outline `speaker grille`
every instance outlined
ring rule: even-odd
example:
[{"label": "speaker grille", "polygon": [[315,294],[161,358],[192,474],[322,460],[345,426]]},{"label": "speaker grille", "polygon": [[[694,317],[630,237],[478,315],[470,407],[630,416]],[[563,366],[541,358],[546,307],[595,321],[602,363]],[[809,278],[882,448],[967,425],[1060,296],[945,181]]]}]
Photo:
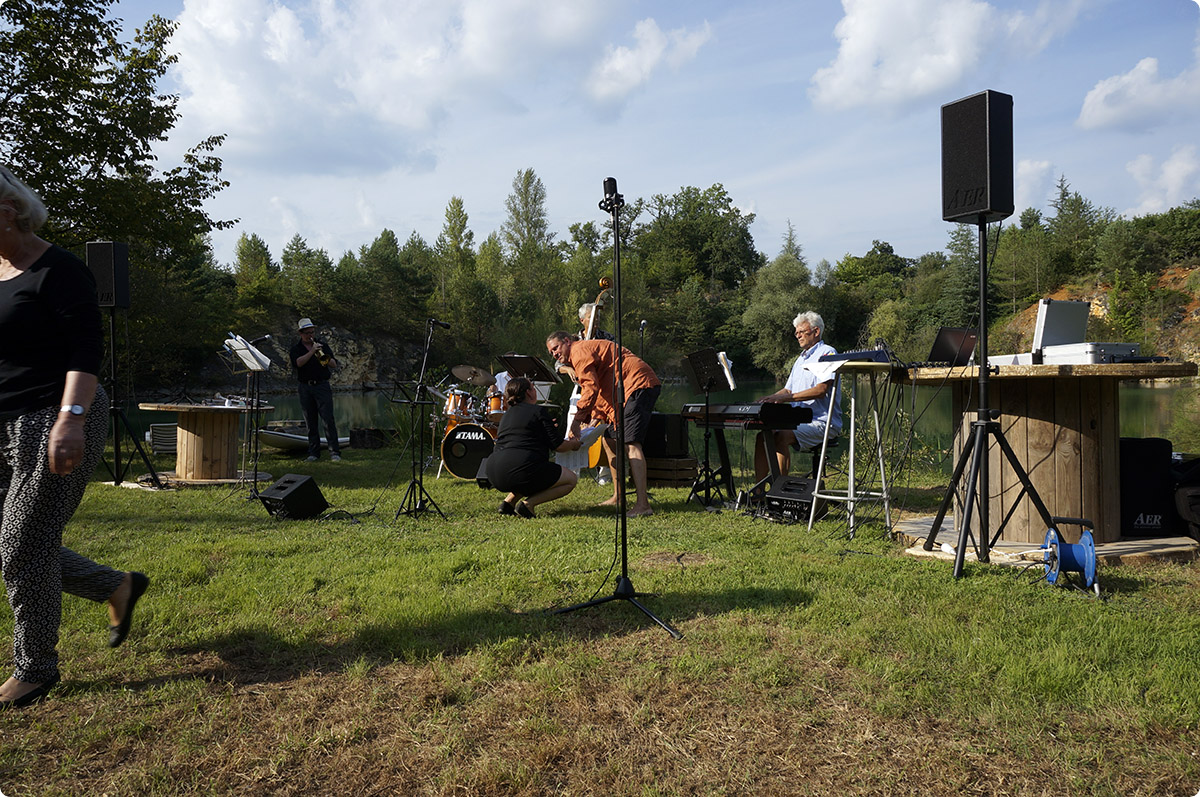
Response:
[{"label": "speaker grille", "polygon": [[130,305],[128,269],[128,244],[121,243],[96,241],[87,243],[86,248],[87,265],[93,274],[96,283],[98,300],[101,307],[114,307],[128,309]]},{"label": "speaker grille", "polygon": [[1013,166],[1013,103],[1010,95],[989,90],[942,106],[942,192],[943,220],[952,222],[989,223],[1006,218],[1014,212]]}]

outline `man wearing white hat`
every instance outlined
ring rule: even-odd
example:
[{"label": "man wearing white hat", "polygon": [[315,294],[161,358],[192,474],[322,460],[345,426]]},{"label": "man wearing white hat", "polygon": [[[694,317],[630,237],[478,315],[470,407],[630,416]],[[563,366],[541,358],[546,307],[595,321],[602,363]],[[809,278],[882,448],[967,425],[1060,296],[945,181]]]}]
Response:
[{"label": "man wearing white hat", "polygon": [[315,339],[315,326],[310,318],[301,318],[298,324],[300,339],[290,350],[290,360],[297,370],[299,398],[308,433],[308,461],[315,462],[319,457],[321,442],[318,420],[323,421],[332,461],[340,461],[341,457],[332,403],[332,390],[329,383],[331,367],[337,368],[339,364],[326,343]]}]

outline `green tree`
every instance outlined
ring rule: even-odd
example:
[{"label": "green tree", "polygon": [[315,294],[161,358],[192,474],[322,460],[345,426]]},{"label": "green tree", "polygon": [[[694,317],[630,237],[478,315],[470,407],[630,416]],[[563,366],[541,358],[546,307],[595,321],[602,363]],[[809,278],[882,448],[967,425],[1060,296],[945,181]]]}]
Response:
[{"label": "green tree", "polygon": [[1061,258],[1061,268],[1060,277],[1083,275],[1095,267],[1097,239],[1109,222],[1116,218],[1116,212],[1109,208],[1099,208],[1077,192],[1072,192],[1065,176],[1061,176],[1058,185],[1058,194],[1051,203],[1056,215],[1047,220],[1047,227],[1054,240],[1054,246]]},{"label": "green tree", "polygon": [[330,308],[330,298],[333,285],[334,266],[332,261],[323,249],[312,249],[300,235],[296,233],[285,247],[281,255],[280,275],[286,300],[299,316],[316,317],[326,317]]},{"label": "green tree", "polygon": [[437,299],[441,308],[446,308],[448,284],[462,271],[469,270],[471,278],[474,278],[474,234],[468,227],[469,218],[461,197],[453,196],[448,202],[445,212],[445,221],[441,232],[434,245],[435,258],[434,262]]},{"label": "green tree", "polygon": [[167,49],[175,24],[155,15],[135,35],[132,43],[121,42],[119,21],[106,17],[113,0],[76,0],[56,2],[8,0],[0,8],[0,157],[38,191],[52,213],[45,232],[53,241],[72,249],[92,239],[156,241],[160,248],[177,246],[186,252],[213,229],[233,224],[209,219],[202,203],[227,185],[220,178],[220,160],[210,154],[221,142],[220,135],[203,140],[185,156],[183,164],[161,173],[154,168],[153,142],[164,140],[176,121],[177,96],[158,94],[157,83],[176,59]]},{"label": "green tree", "polygon": [[208,358],[220,338],[204,337],[233,322],[233,286],[213,264],[208,234],[233,222],[211,220],[202,205],[228,184],[220,178],[221,161],[213,155],[223,137],[214,135],[196,144],[178,165],[160,171],[151,147],[167,137],[176,120],[178,97],[159,93],[157,83],[176,59],[167,49],[175,25],[155,15],[127,42],[122,40],[120,24],[106,15],[114,0],[10,0],[0,4],[0,159],[41,195],[51,215],[42,235],[82,256],[85,241],[111,240],[129,243],[132,314],[124,346],[118,346],[122,372],[147,387],[177,380]]},{"label": "green tree", "polygon": [[554,300],[560,292],[563,281],[562,261],[554,241],[555,235],[549,228],[545,187],[532,168],[518,171],[512,182],[512,190],[505,202],[507,214],[500,231],[509,270],[520,289],[509,301],[515,301],[509,311],[522,307],[531,319],[548,316],[550,307],[558,306]]},{"label": "green tree", "polygon": [[778,378],[783,378],[797,355],[792,319],[800,312],[808,309],[813,300],[809,270],[793,227],[789,221],[782,249],[772,261],[757,272],[750,287],[747,305],[741,316],[742,324],[747,331],[754,364]]},{"label": "green tree", "polygon": [[280,269],[274,261],[267,245],[258,235],[242,233],[235,246],[234,281],[236,288],[236,312],[240,327],[251,329],[268,326],[277,306],[282,303],[284,296],[279,278]]}]

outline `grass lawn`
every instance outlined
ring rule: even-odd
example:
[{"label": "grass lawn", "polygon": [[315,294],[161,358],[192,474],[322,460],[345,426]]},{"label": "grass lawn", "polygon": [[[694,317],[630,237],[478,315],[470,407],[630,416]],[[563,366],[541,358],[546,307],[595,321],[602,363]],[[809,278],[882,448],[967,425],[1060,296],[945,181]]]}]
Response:
[{"label": "grass lawn", "polygon": [[[356,794],[753,795],[1194,795],[1200,788],[1200,564],[1103,568],[1104,600],[1015,577],[1013,571],[971,564],[957,582],[948,563],[914,560],[870,526],[848,541],[830,521],[813,531],[685,504],[687,489],[654,489],[655,516],[628,522],[629,574],[648,607],[684,633],[678,642],[623,600],[561,616],[545,611],[613,592],[615,518],[594,506],[611,490],[587,481],[532,522],[495,515],[499,495],[464,481],[426,477],[425,486],[448,517],[392,520],[408,482],[406,454],[349,450],[343,463],[305,463],[268,453],[265,471],[311,473],[337,513],[332,520],[276,521],[240,487],[151,492],[94,483],[67,533],[67,545],[118,568],[143,570],[152,580],[124,647],[108,650],[104,607],[66,596],[60,644],[63,684],[39,707],[0,714],[0,788],[4,795]],[[5,611],[0,630],[11,639],[11,615]]]}]

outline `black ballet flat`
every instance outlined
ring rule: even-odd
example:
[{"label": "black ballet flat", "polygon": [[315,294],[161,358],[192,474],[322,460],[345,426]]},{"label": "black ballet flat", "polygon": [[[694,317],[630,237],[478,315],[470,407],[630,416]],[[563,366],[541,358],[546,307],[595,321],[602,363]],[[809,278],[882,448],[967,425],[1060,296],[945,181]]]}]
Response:
[{"label": "black ballet flat", "polygon": [[498,514],[504,516],[512,516],[516,514],[514,506],[505,500],[502,501],[498,509]]},{"label": "black ballet flat", "polygon": [[138,600],[148,588],[149,578],[141,572],[132,572],[131,592],[126,606],[125,613],[119,624],[109,626],[109,636],[108,647],[115,648],[122,644],[130,631],[132,618],[135,606]]},{"label": "black ballet flat", "polygon": [[6,701],[0,701],[0,711],[8,709],[29,707],[43,700],[49,693],[53,687],[59,683],[60,677],[57,673],[51,678],[43,683],[39,686],[18,698]]},{"label": "black ballet flat", "polygon": [[535,519],[536,517],[531,507],[529,507],[523,500],[515,507],[515,512],[519,517],[527,519]]}]

